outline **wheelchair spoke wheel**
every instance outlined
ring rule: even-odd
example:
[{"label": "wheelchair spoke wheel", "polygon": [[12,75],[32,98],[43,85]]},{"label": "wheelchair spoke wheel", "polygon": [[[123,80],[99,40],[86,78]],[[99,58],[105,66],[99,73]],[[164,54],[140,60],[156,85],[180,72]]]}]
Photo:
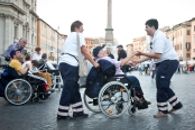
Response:
[{"label": "wheelchair spoke wheel", "polygon": [[102,112],[101,111],[98,104],[98,98],[89,98],[91,97],[87,96],[86,91],[85,89],[83,97],[84,103],[87,108],[88,109],[93,112],[96,113]]},{"label": "wheelchair spoke wheel", "polygon": [[21,79],[16,79],[11,81],[10,81],[6,87],[5,90],[5,96],[9,103],[13,104],[14,105],[22,105],[29,101],[32,95],[32,88],[30,84],[25,80]]},{"label": "wheelchair spoke wheel", "polygon": [[129,105],[130,96],[129,91],[121,82],[116,81],[112,81],[104,85],[99,94],[98,101],[99,101],[99,105],[102,112],[107,116],[111,118],[115,118],[120,116],[128,109]]}]

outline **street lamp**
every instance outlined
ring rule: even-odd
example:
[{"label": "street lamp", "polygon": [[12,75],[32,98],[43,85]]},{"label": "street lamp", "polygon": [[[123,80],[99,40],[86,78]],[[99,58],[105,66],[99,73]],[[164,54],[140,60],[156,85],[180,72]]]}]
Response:
[{"label": "street lamp", "polygon": [[58,25],[57,30],[57,65],[59,62],[59,31],[60,27]]}]

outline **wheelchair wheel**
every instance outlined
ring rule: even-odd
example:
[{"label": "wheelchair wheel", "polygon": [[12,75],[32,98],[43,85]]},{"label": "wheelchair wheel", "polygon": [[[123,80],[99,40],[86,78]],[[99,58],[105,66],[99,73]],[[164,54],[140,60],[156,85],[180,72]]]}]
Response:
[{"label": "wheelchair wheel", "polygon": [[11,81],[10,81],[6,87],[5,90],[5,96],[9,103],[13,104],[14,105],[22,105],[29,101],[32,95],[33,91],[31,85],[26,80],[20,79],[16,79]]},{"label": "wheelchair wheel", "polygon": [[98,98],[91,98],[86,95],[86,91],[85,89],[83,97],[84,103],[87,108],[88,109],[93,112],[96,113],[102,112],[101,111],[98,104]]},{"label": "wheelchair wheel", "polygon": [[107,116],[111,118],[115,118],[120,116],[128,109],[130,100],[130,94],[128,89],[120,82],[116,81],[112,81],[104,85],[99,94],[99,95],[98,99],[100,108],[103,113]]}]

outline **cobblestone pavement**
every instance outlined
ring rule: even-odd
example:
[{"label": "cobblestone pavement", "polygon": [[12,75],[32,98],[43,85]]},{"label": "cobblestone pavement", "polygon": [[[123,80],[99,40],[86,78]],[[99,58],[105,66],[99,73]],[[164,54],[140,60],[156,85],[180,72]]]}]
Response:
[{"label": "cobblestone pavement", "polygon": [[[169,115],[167,118],[157,119],[153,118],[153,116],[156,112],[156,94],[155,81],[148,76],[139,76],[137,72],[132,74],[138,76],[142,86],[146,98],[152,102],[151,106],[147,110],[138,111],[134,116],[130,116],[126,113],[120,117],[116,119],[110,119],[104,116],[102,113],[98,114],[94,114],[90,112],[86,109],[85,111],[90,114],[89,118],[84,119],[68,120],[63,121],[61,120],[57,122],[56,117],[57,108],[59,100],[60,92],[56,92],[52,94],[50,98],[44,101],[40,101],[39,103],[28,103],[22,106],[13,106],[9,104],[2,98],[0,98],[0,130],[87,130],[91,129],[96,130],[127,130],[188,130],[195,130],[195,73],[189,74],[176,74],[172,80],[172,87],[176,94],[182,102],[184,106],[182,109],[174,114]],[[80,90],[83,91],[83,89]]]}]

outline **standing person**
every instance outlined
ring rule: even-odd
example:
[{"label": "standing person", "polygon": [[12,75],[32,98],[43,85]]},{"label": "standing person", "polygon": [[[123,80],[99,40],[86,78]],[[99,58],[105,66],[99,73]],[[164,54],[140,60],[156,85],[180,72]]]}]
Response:
[{"label": "standing person", "polygon": [[111,48],[107,48],[107,52],[109,57],[112,59],[114,59],[114,56],[111,52]]},{"label": "standing person", "polygon": [[20,51],[23,55],[24,49],[25,48],[27,44],[27,40],[23,38],[19,38],[21,39],[17,42],[15,42],[9,46],[7,50],[5,51],[4,56],[6,61],[10,61],[10,57],[11,59],[10,55],[11,51],[16,50]]},{"label": "standing person", "polygon": [[[98,63],[94,61],[92,56],[85,46],[85,42],[84,38],[82,34],[83,30],[83,23],[79,21],[76,21],[72,23],[71,28],[71,32],[68,36],[63,46],[62,53],[63,51],[62,55],[59,60],[59,70],[61,73],[64,85],[59,104],[57,116],[57,119],[66,119],[70,117],[69,112],[70,107],[72,107],[73,113],[73,118],[82,117],[88,117],[88,114],[85,114],[83,108],[81,97],[79,90],[79,86],[78,82],[79,78],[79,65],[78,61],[79,53],[78,49],[81,49],[81,52],[87,60],[88,60],[92,63],[94,67],[98,67],[99,65]],[[79,40],[80,44],[79,46],[78,40]]]},{"label": "standing person", "polygon": [[32,60],[40,61],[38,60],[40,60],[42,55],[41,52],[41,48],[40,47],[36,47],[35,50],[35,51],[32,55]]},{"label": "standing person", "polygon": [[48,58],[49,60],[54,61],[55,61],[54,52],[50,52],[50,54]]},{"label": "standing person", "polygon": [[[122,45],[118,45],[117,47],[118,51],[118,61],[119,61],[127,57],[127,54],[125,50],[124,50]],[[123,67],[121,68],[124,73],[128,72],[129,65],[123,65],[125,66],[121,66]]]},{"label": "standing person", "polygon": [[122,58],[123,59],[127,57],[127,54],[125,50],[124,50],[122,45],[118,45],[117,47],[118,51],[118,60],[119,62]]},{"label": "standing person", "polygon": [[[176,71],[178,67],[179,62],[178,61],[178,57],[172,43],[171,42],[159,29],[158,31],[158,23],[157,19],[150,19],[144,24],[146,25],[146,29],[145,29],[148,35],[151,36],[151,41],[150,46],[151,50],[149,53],[141,52],[137,51],[137,56],[141,56],[139,55],[145,56],[145,58],[135,62],[140,63],[150,59],[154,59],[156,66],[157,71],[156,72],[156,76],[157,96],[157,103],[158,111],[154,116],[155,118],[166,117],[168,112],[170,113],[182,108],[182,106],[181,102],[179,102],[177,97],[173,91],[170,87],[170,81],[173,75]],[[168,110],[168,101],[172,107],[173,108],[169,111]]]}]

